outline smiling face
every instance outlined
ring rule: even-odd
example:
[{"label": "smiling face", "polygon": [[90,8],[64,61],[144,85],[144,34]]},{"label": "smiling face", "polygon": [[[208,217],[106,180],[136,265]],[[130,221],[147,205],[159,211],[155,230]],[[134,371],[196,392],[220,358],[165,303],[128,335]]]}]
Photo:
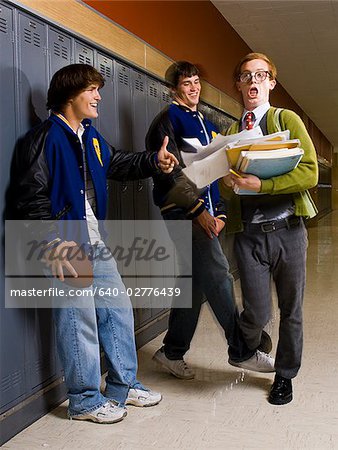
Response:
[{"label": "smiling face", "polygon": [[[248,83],[239,81],[236,82],[237,89],[241,92],[245,108],[250,111],[263,104],[269,101],[269,97],[270,91],[276,86],[276,81],[267,75],[265,80],[261,83],[257,83],[253,77]],[[241,67],[240,73],[246,72],[269,71],[270,73],[270,68],[267,62],[261,59],[254,59],[244,63]]]},{"label": "smiling face", "polygon": [[69,108],[68,113],[71,113],[73,120],[81,121],[86,118],[98,118],[98,104],[101,99],[99,91],[99,86],[95,84],[91,84],[88,88],[81,92],[75,97],[69,101]]},{"label": "smiling face", "polygon": [[180,77],[178,84],[176,88],[172,88],[173,92],[174,99],[180,104],[186,106],[195,111],[199,102],[201,87],[200,80],[198,75],[195,75],[191,77]]}]

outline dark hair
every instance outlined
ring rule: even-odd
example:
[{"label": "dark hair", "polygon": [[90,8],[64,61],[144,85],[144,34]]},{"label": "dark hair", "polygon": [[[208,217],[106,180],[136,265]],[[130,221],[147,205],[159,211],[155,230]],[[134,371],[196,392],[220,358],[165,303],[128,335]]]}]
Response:
[{"label": "dark hair", "polygon": [[165,79],[168,86],[175,89],[178,85],[181,76],[184,78],[199,75],[199,69],[193,64],[189,62],[185,61],[177,61],[169,66],[165,74]]},{"label": "dark hair", "polygon": [[247,62],[258,59],[265,61],[268,64],[271,77],[272,80],[276,79],[277,75],[277,70],[275,65],[270,58],[266,55],[262,53],[256,52],[252,52],[243,57],[239,62],[236,67],[234,71],[234,77],[235,81],[238,81],[238,79],[241,73],[242,66]]},{"label": "dark hair", "polygon": [[50,109],[56,112],[61,112],[69,100],[75,97],[90,86],[92,84],[98,85],[101,89],[104,85],[104,77],[93,67],[86,64],[71,64],[60,69],[52,77],[48,91],[47,98],[47,109]]}]

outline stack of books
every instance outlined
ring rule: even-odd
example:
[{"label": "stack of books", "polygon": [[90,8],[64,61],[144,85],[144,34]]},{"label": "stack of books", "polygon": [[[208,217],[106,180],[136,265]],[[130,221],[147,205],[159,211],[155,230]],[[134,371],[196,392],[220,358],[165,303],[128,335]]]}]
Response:
[{"label": "stack of books", "polygon": [[[267,135],[262,139],[258,139],[253,142],[249,142],[243,145],[234,145],[228,149],[228,158],[231,165],[238,171],[243,173],[255,175],[261,179],[267,179],[288,173],[297,167],[305,151],[300,146],[300,141],[297,139],[286,139],[286,134],[275,133],[274,135]],[[235,192],[242,195],[257,195],[257,192],[235,189]]]},{"label": "stack of books", "polygon": [[[225,136],[218,135],[208,146],[202,146],[197,139],[185,139],[187,147],[182,153],[183,160],[186,166],[182,171],[200,188],[228,174],[233,170],[255,175],[262,179],[265,179],[284,174],[294,169],[298,164],[304,153],[300,146],[300,142],[297,138],[290,140],[290,134],[288,130],[264,136],[259,127],[249,131],[245,130],[235,135]],[[254,193],[246,191],[245,193]]]}]

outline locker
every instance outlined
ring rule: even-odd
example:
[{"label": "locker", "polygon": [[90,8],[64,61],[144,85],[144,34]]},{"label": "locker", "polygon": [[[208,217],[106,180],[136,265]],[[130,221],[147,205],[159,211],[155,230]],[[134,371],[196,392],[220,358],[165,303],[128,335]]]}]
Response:
[{"label": "locker", "polygon": [[[0,129],[1,154],[0,185],[1,194],[4,195],[8,183],[11,158],[15,143],[17,131],[16,127],[15,100],[16,75],[15,66],[14,43],[13,37],[14,29],[13,16],[14,10],[4,5],[0,4],[0,51],[1,55],[0,64],[0,78],[1,96],[0,119],[2,125]],[[2,222],[1,220],[0,228],[2,231]]]},{"label": "locker", "polygon": [[[132,138],[133,150],[137,152],[145,150],[145,137],[147,130],[146,86],[146,76],[138,71],[132,70],[131,72],[132,86]],[[149,216],[148,187],[148,179],[134,181],[134,218],[137,220],[147,220]]]},{"label": "locker", "polygon": [[105,80],[105,85],[100,91],[102,99],[99,104],[99,116],[97,120],[97,128],[109,144],[116,147],[116,140],[117,136],[116,129],[116,107],[114,87],[114,60],[98,52],[96,53],[96,62],[95,66],[104,78]]},{"label": "locker", "polygon": [[[96,52],[96,62],[95,66],[97,69],[105,79],[105,85],[100,91],[102,99],[99,105],[99,116],[97,120],[97,127],[99,131],[111,146],[116,147],[117,145],[117,113],[115,97],[114,74],[114,60],[99,52]],[[110,220],[115,219],[119,219],[120,215],[120,197],[121,183],[109,180],[108,183],[108,194],[107,217]]]},{"label": "locker", "polygon": [[[168,89],[163,85],[150,77],[147,77],[147,118],[148,128],[153,120],[156,116],[164,107],[167,104],[166,101],[170,102],[170,98],[168,94]],[[161,220],[161,215],[158,207],[154,205],[152,192],[153,188],[153,182],[151,178],[148,182],[148,191],[149,213],[149,220]]]},{"label": "locker", "polygon": [[170,95],[170,91],[168,87],[163,84],[160,84],[160,109],[164,108],[166,106],[172,102],[172,99]]},{"label": "locker", "polygon": [[[20,130],[22,134],[41,121],[47,118],[46,101],[46,96],[48,85],[47,31],[47,26],[38,20],[19,11],[18,16],[19,94]],[[26,357],[27,383],[31,390],[37,389],[51,378],[56,376],[56,361],[55,340],[52,331],[51,310],[26,310]]]},{"label": "locker", "polygon": [[46,53],[47,49],[47,36],[46,25],[36,19],[29,16],[19,11],[18,18],[18,49],[19,89],[18,109],[19,113],[19,134],[21,135],[37,124],[46,119],[48,115],[46,108],[46,95],[48,86]]},{"label": "locker", "polygon": [[[133,150],[137,152],[145,150],[145,137],[147,130],[147,111],[146,98],[147,94],[146,75],[135,70],[131,70],[132,90],[132,128]],[[149,179],[134,181],[134,214],[135,220],[147,220],[149,216],[148,187]],[[137,278],[137,286],[141,288],[146,288],[151,287],[151,281],[149,280],[150,268],[150,261],[136,261],[135,266]],[[137,298],[137,308],[135,312],[136,321],[139,328],[151,319],[151,311],[149,308],[149,298],[146,297]],[[144,225],[143,230],[142,237],[148,241],[150,238],[149,228]],[[142,275],[146,275],[147,278],[142,278]],[[140,234],[136,231],[135,235]]]},{"label": "locker", "polygon": [[[117,150],[132,151],[132,118],[131,95],[131,81],[130,68],[122,63],[115,61],[115,78],[116,108],[117,114],[116,127],[117,133],[116,146]],[[133,181],[128,181],[120,183],[120,198],[119,219],[126,220],[133,220],[134,214]]]},{"label": "locker", "polygon": [[48,51],[49,73],[49,78],[50,80],[55,72],[63,67],[72,63],[72,56],[73,46],[72,39],[59,31],[49,27],[48,32]]},{"label": "locker", "polygon": [[[25,327],[26,318],[24,310],[10,309],[5,309],[4,255],[1,251],[0,264],[1,271],[0,280],[0,307],[1,311],[0,318],[0,413],[4,412],[12,405],[19,402],[24,397],[27,390],[25,366]],[[11,159],[17,136],[17,119],[15,109],[17,80],[16,73],[14,35],[14,23],[15,11],[10,7],[0,3],[0,82],[1,98],[0,117],[1,123],[7,125],[0,128],[1,175],[0,180],[0,198],[5,199],[5,192],[8,185]],[[3,220],[0,224],[0,232],[3,237]],[[1,204],[2,212],[5,204]],[[15,339],[13,339],[13,331],[15,331]]]}]

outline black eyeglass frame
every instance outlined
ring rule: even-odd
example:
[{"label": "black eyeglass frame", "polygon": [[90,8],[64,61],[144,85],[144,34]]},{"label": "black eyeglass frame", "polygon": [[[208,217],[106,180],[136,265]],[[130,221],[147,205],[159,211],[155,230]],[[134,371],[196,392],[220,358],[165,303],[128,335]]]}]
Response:
[{"label": "black eyeglass frame", "polygon": [[[272,78],[272,75],[270,71],[261,70],[257,70],[259,71],[253,72],[246,71],[239,74],[237,81],[239,81],[245,83],[251,83],[252,79],[253,79],[258,83],[260,83],[266,80],[267,77]],[[257,80],[256,76],[258,73],[263,74],[264,72],[265,76],[263,79],[259,80]],[[240,79],[245,75],[250,75],[250,79],[246,80],[247,81]]]}]

